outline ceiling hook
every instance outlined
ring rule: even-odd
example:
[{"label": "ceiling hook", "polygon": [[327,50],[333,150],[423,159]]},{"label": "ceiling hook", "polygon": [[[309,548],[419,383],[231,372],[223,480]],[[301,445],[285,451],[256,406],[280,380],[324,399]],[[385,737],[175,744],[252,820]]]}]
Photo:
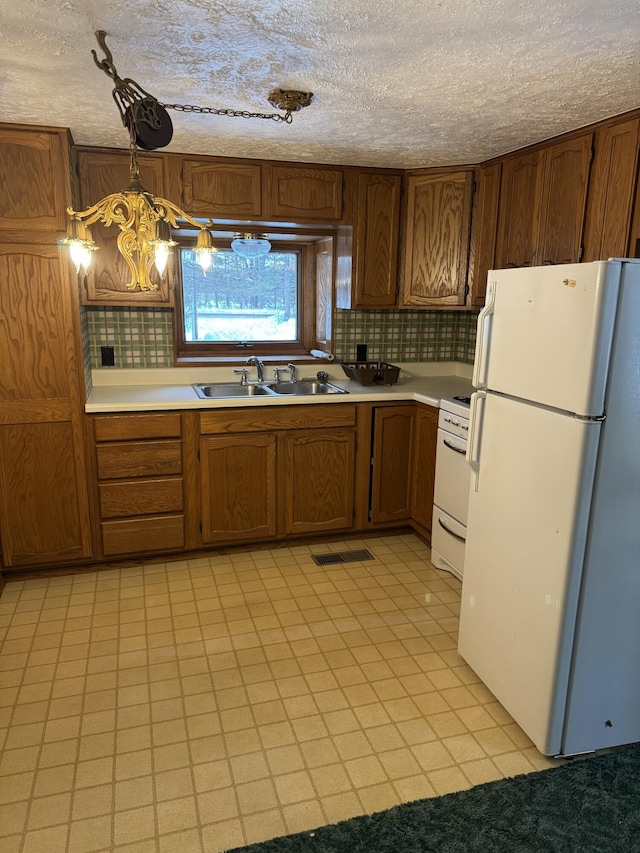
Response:
[{"label": "ceiling hook", "polygon": [[113,61],[112,54],[106,44],[106,31],[99,30],[94,33],[100,47],[105,55],[105,60],[99,61],[95,50],[91,50],[95,64],[109,76],[115,82],[119,80]]}]

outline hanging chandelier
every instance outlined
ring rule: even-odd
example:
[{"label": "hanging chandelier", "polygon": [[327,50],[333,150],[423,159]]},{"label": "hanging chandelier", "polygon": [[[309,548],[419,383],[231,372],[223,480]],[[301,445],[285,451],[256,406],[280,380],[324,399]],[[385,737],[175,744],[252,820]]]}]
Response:
[{"label": "hanging chandelier", "polygon": [[[234,110],[161,103],[129,78],[123,79],[118,76],[102,30],[94,34],[106,57],[99,62],[95,49],[92,53],[95,62],[114,82],[113,96],[125,127],[129,132],[130,181],[126,188],[107,196],[83,211],[66,208],[70,217],[66,236],[61,242],[68,245],[77,272],[88,269],[93,252],[98,249],[90,232],[90,225],[100,222],[107,226],[115,224],[121,229],[116,244],[132,275],[126,289],[148,291],[159,289],[149,276],[154,265],[162,278],[172,248],[177,243],[172,238],[172,229],[177,229],[182,221],[199,230],[194,250],[203,273],[209,268],[214,248],[212,232],[213,221],[199,222],[168,200],[153,196],[141,183],[137,149],[153,150],[169,145],[174,131],[166,109],[248,118],[259,118],[291,123],[292,114],[311,103],[312,94],[278,89],[269,95],[269,102],[286,113],[254,113]],[[233,251],[244,257],[257,257],[270,251],[270,243],[264,235],[236,234],[232,243]]]}]

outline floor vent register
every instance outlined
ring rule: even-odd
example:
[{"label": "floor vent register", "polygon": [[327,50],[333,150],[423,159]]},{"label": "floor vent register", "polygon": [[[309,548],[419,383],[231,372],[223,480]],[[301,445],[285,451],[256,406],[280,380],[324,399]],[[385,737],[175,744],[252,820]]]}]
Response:
[{"label": "floor vent register", "polygon": [[323,554],[315,555],[311,557],[318,566],[322,566],[352,562],[371,560],[376,558],[366,549],[347,551]]}]

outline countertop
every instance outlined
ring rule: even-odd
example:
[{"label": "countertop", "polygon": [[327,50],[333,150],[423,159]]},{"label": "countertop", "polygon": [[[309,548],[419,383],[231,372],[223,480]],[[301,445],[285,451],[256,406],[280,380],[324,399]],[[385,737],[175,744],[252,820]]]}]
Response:
[{"label": "countertop", "polygon": [[92,371],[93,388],[85,406],[86,413],[104,413],[283,405],[334,404],[374,401],[401,401],[412,400],[438,407],[441,399],[459,395],[470,395],[473,390],[471,383],[472,366],[455,362],[431,362],[427,363],[396,363],[401,369],[399,379],[395,385],[365,386],[347,379],[340,365],[320,363],[299,368],[299,378],[314,377],[319,369],[329,373],[329,381],[350,393],[333,395],[236,398],[208,400],[198,397],[192,383],[239,381],[232,368],[218,367],[139,369],[120,369],[106,368]]}]

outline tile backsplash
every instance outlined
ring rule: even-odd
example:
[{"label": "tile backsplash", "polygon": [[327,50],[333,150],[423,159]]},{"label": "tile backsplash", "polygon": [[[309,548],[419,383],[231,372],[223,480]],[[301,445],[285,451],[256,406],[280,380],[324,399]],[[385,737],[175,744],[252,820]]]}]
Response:
[{"label": "tile backsplash", "polygon": [[372,361],[403,362],[453,361],[473,363],[474,357],[477,313],[466,311],[377,310],[339,310],[336,317],[334,333],[334,349],[336,360],[343,361],[356,360],[356,344],[367,344],[367,358]]},{"label": "tile backsplash", "polygon": [[[358,310],[337,309],[334,330],[334,352],[337,361],[355,361],[357,344],[368,344],[368,360],[394,362],[456,361],[473,364],[477,313],[468,311]],[[101,346],[114,347],[115,368],[173,367],[173,312],[170,308],[88,307],[83,310],[83,339],[86,331],[85,358],[90,358],[90,368],[101,368]]]}]

